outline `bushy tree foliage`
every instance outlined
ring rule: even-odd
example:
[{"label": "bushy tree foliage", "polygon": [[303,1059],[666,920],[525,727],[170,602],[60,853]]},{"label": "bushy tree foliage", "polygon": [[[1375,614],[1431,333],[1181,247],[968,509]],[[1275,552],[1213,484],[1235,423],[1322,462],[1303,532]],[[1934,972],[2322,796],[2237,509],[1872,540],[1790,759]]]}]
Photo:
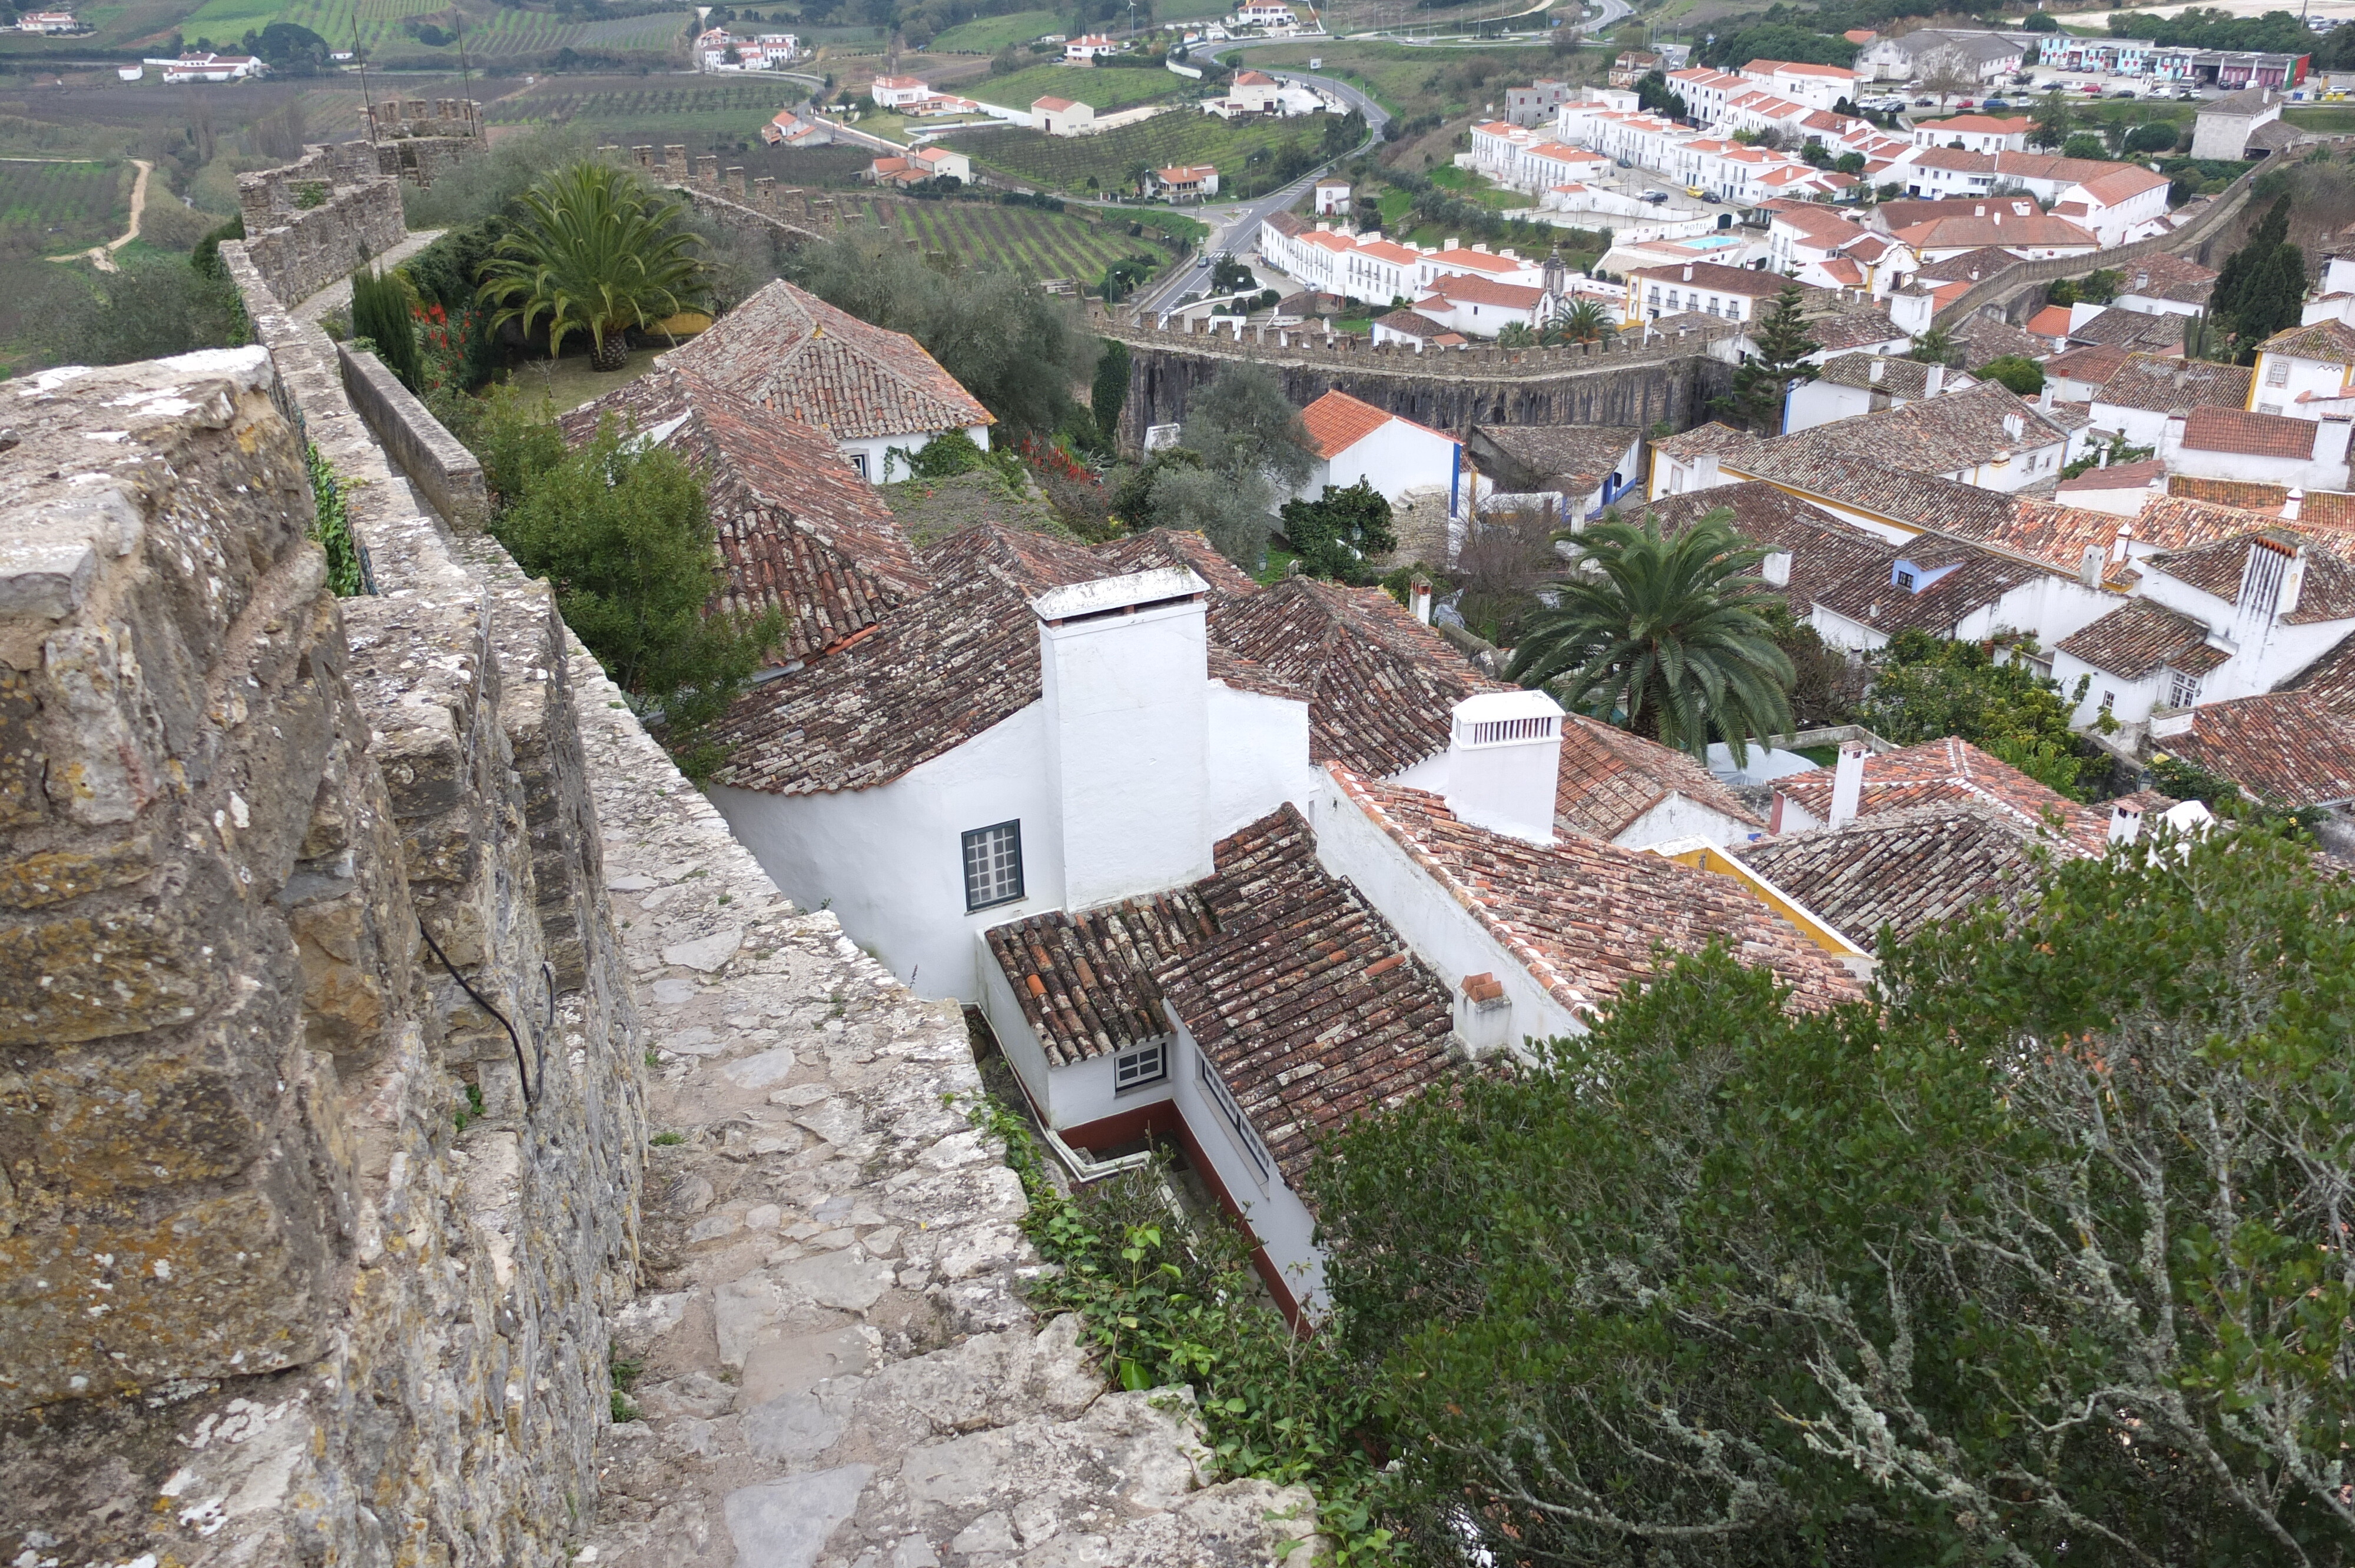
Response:
[{"label": "bushy tree foliage", "polygon": [[2286,239],[2292,198],[2286,193],[2275,199],[2241,248],[2226,259],[2211,295],[2210,312],[2228,327],[2236,351],[2244,361],[2253,356],[2256,344],[2299,321],[2307,285],[2302,249]]},{"label": "bushy tree foliage", "polygon": [[1508,676],[1526,686],[1547,688],[1568,708],[1616,723],[1699,756],[1714,738],[1742,751],[1748,742],[1791,732],[1788,690],[1795,672],[1774,640],[1766,611],[1780,597],[1755,575],[1765,553],[1736,534],[1729,510],[1707,514],[1672,536],[1664,536],[1657,516],[1638,525],[1612,520],[1561,536],[1578,546],[1578,571],[1556,589],[1557,604],[1527,618]]},{"label": "bushy tree foliage", "polygon": [[1309,574],[1348,583],[1369,582],[1373,575],[1366,565],[1367,557],[1389,554],[1398,546],[1390,502],[1363,477],[1348,487],[1326,484],[1318,499],[1287,501],[1279,511],[1284,533]]},{"label": "bushy tree foliage", "polygon": [[592,368],[616,370],[627,360],[627,334],[690,308],[703,299],[704,273],[694,235],[682,226],[679,206],[659,196],[632,173],[592,159],[559,170],[517,199],[521,211],[480,270],[479,301],[497,307],[492,326],[516,322],[527,336],[545,329],[551,355],[560,355],[565,339],[579,334],[590,338]]},{"label": "bushy tree foliage", "polygon": [[46,267],[36,282],[37,297],[24,317],[48,364],[114,365],[245,343],[250,334],[240,302],[224,275],[211,274],[174,257],[133,257],[125,253],[115,273],[99,273],[80,263]]},{"label": "bushy tree foliage", "polygon": [[1531,1070],[1480,1076],[1351,1128],[1313,1171],[1338,1335],[1389,1406],[1401,1517],[1435,1560],[1593,1564],[2328,1564],[2355,1553],[2344,1446],[2355,1412],[2355,1268],[2343,1227],[2355,1197],[2355,1078],[2346,1072],[2344,1020],[2355,1006],[2355,893],[2292,842],[2255,829],[2054,864],[2039,908],[1977,915],[1884,949],[1872,1001],[1796,1015],[1771,977],[1718,950],[1684,958]]},{"label": "bushy tree foliage", "polygon": [[2044,369],[2039,362],[2021,355],[2001,355],[1979,366],[1973,374],[1981,380],[1995,380],[2022,397],[2035,397],[2044,386]]},{"label": "bushy tree foliage", "polygon": [[683,460],[668,449],[633,441],[630,433],[610,419],[581,448],[555,457],[543,444],[521,450],[508,478],[517,493],[493,520],[492,531],[527,573],[551,579],[564,620],[625,693],[666,721],[666,740],[689,771],[703,771],[715,761],[698,747],[698,731],[720,714],[755,672],[782,629],[776,617],[736,618],[712,609],[720,568],[702,483]]},{"label": "bushy tree foliage", "polygon": [[1872,683],[1859,708],[1859,718],[1881,736],[1904,746],[1954,735],[1966,739],[2065,795],[2078,794],[2087,763],[2069,726],[2075,704],[2059,686],[2019,658],[1999,663],[1980,643],[1936,639],[1916,630],[1899,633],[1878,656]]},{"label": "bushy tree foliage", "polygon": [[411,393],[420,391],[421,361],[410,292],[397,271],[380,271],[371,265],[364,265],[353,273],[350,314],[354,339],[362,341]]},{"label": "bushy tree foliage", "polygon": [[1758,319],[1753,339],[1756,352],[1736,369],[1731,395],[1720,402],[1721,409],[1756,433],[1771,436],[1782,433],[1786,397],[1794,385],[1817,378],[1820,372],[1805,359],[1822,346],[1806,335],[1800,291],[1796,283],[1786,284]]}]

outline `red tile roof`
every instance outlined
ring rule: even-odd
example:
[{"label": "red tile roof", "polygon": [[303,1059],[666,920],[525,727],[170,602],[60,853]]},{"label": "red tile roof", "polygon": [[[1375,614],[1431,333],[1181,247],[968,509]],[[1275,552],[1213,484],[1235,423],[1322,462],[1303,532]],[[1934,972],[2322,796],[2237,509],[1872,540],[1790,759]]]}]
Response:
[{"label": "red tile roof", "polygon": [[2318,422],[2249,411],[2242,408],[2202,406],[2190,410],[2181,442],[2185,449],[2242,455],[2306,461],[2312,459]]},{"label": "red tile roof", "polygon": [[2334,318],[2302,326],[2288,328],[2264,341],[2259,346],[2261,352],[2343,365],[2355,365],[2355,329]]},{"label": "red tile roof", "polygon": [[682,453],[702,477],[727,577],[715,602],[730,611],[780,610],[785,628],[773,654],[782,662],[814,656],[925,591],[930,581],[880,496],[847,464],[829,433],[758,407],[675,371],[661,368],[566,414],[559,423],[569,443],[581,445],[609,417]]},{"label": "red tile roof", "polygon": [[1805,619],[1826,588],[1867,564],[1876,566],[1884,578],[1897,550],[1880,536],[1838,519],[1764,480],[1746,482],[1651,500],[1625,511],[1659,518],[1664,533],[1675,534],[1703,514],[1723,508],[1732,511],[1734,525],[1745,539],[1791,554],[1790,577],[1782,593],[1793,615]]},{"label": "red tile roof", "polygon": [[2333,805],[2355,800],[2355,720],[2307,691],[2286,691],[2238,698],[2195,707],[2191,730],[2158,743],[2165,751],[2230,779],[2253,794],[2289,809]]},{"label": "red tile roof", "polygon": [[2147,489],[2156,480],[2164,481],[2167,474],[2166,464],[2161,460],[2152,459],[2140,461],[2094,468],[2075,477],[2062,480],[2056,487],[2056,493]]},{"label": "red tile roof", "polygon": [[[2132,353],[2106,380],[2094,400],[2098,404],[2163,413],[2201,406],[2244,407],[2253,368],[2203,361],[2188,361],[2154,354]],[[2130,313],[2105,312],[2104,316]]]},{"label": "red tile roof", "polygon": [[1155,972],[1166,959],[1214,934],[1216,924],[1193,886],[1117,902],[1073,916],[1057,909],[986,929],[985,939],[1051,1065],[1064,1065],[1154,1041],[1170,1033]]},{"label": "red tile roof", "polygon": [[[2031,830],[2046,830],[2056,817],[2067,840],[2092,853],[2103,853],[2108,832],[2107,817],[2067,798],[1967,742],[1951,736],[1868,758],[1859,807],[1859,818],[1920,805],[1975,802],[1998,810]],[[1824,767],[1775,780],[1775,790],[1804,808],[1819,821],[1828,820],[1835,768]]]},{"label": "red tile roof", "polygon": [[2128,271],[2121,293],[2177,302],[2204,305],[2209,299],[2219,272],[2186,258],[2160,252],[2136,260]]},{"label": "red tile roof", "polygon": [[2164,667],[2200,676],[2224,662],[2229,655],[2208,644],[2208,628],[2201,622],[2145,599],[2133,599],[2058,642],[2056,648],[2123,680],[2139,680]]},{"label": "red tile roof", "polygon": [[2251,552],[2269,548],[2287,556],[2304,546],[2307,558],[2297,606],[2281,619],[2286,625],[2312,624],[2355,617],[2355,564],[2336,549],[2319,546],[2290,524],[2275,524],[2211,544],[2154,556],[2150,566],[2229,603],[2236,604]]},{"label": "red tile roof", "polygon": [[1545,297],[1542,288],[1499,283],[1488,279],[1460,275],[1450,275],[1436,279],[1429,287],[1430,292],[1454,302],[1492,305],[1513,309],[1533,310]]},{"label": "red tile roof", "polygon": [[1868,951],[1884,927],[1901,942],[1938,922],[1962,916],[1990,902],[2016,914],[2033,902],[2048,863],[2043,852],[2056,847],[2066,859],[2088,853],[2073,844],[2052,844],[2012,815],[1972,802],[1952,800],[1875,812],[1840,828],[1812,831],[1733,847],[1734,856]]},{"label": "red tile roof", "polygon": [[910,336],[871,325],[781,280],[752,294],[695,340],[662,356],[663,366],[691,375],[738,397],[850,440],[932,433],[994,423],[994,417]]},{"label": "red tile roof", "polygon": [[[1634,269],[1628,276],[1628,286],[1633,289],[1639,279],[1680,284],[1697,284],[1703,289],[1756,298],[1773,298],[1790,281],[1774,273],[1710,262],[1689,262]],[[1824,291],[1813,291],[1817,299],[1830,298]]]},{"label": "red tile roof", "polygon": [[1449,440],[1453,439],[1338,391],[1328,391],[1301,412],[1316,453],[1330,460],[1378,431],[1392,418]]},{"label": "red tile roof", "polygon": [[1771,968],[1803,1007],[1818,1008],[1859,994],[1849,972],[1732,879],[1687,867],[1664,857],[1576,834],[1545,848],[1460,822],[1437,795],[1373,781],[1339,768],[1329,769],[1342,790],[1564,1008],[1583,1015],[1657,973],[1659,951],[1690,951],[1719,939],[1742,962]]},{"label": "red tile roof", "polygon": [[2043,361],[2048,380],[2062,377],[2099,387],[2125,364],[2129,350],[2105,344],[2096,344],[2068,349]]},{"label": "red tile roof", "polygon": [[2068,306],[2048,305],[2036,313],[2026,324],[2026,331],[2041,335],[2059,338],[2067,336],[2072,313]]},{"label": "red tile roof", "polygon": [[1422,761],[1447,747],[1454,705],[1478,692],[1508,689],[1479,674],[1464,657],[1380,588],[1353,589],[1305,577],[1290,577],[1257,595],[1212,606],[1211,638],[1277,677],[1311,691],[1310,754],[1315,762],[1335,761],[1376,777],[1387,777]]},{"label": "red tile roof", "polygon": [[1747,826],[1763,830],[1765,824],[1701,764],[1689,756],[1608,724],[1577,715],[1568,715],[1563,725],[1556,808],[1556,823],[1562,829],[1612,841],[1671,795],[1678,795]]},{"label": "red tile roof", "polygon": [[2280,688],[2297,691],[2355,717],[2355,634],[2349,635]]}]

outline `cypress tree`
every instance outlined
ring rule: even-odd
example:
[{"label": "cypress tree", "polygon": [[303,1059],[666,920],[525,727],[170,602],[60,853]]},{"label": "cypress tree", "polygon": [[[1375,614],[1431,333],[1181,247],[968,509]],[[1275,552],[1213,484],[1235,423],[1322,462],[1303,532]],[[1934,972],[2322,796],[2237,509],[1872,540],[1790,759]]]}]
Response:
[{"label": "cypress tree", "polygon": [[412,393],[418,391],[421,370],[415,324],[408,294],[400,278],[389,272],[380,274],[366,264],[353,274],[352,330],[355,338],[368,339],[379,359]]},{"label": "cypress tree", "polygon": [[2299,323],[2307,282],[2301,249],[2294,245],[2281,244],[2252,273],[2235,317],[2236,334],[2245,353],[2275,334]]},{"label": "cypress tree", "polygon": [[2217,315],[2231,321],[2236,318],[2254,272],[2286,241],[2290,197],[2285,194],[2273,204],[2243,245],[2226,259],[2211,294],[2211,309]]}]

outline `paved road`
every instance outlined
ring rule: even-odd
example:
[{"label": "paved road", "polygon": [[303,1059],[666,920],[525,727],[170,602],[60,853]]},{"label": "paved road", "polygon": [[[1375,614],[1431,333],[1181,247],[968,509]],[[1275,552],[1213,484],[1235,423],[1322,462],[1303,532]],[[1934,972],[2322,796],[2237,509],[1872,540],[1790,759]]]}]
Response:
[{"label": "paved road", "polygon": [[[1140,309],[1157,312],[1168,308],[1177,299],[1206,283],[1211,261],[1223,251],[1246,252],[1254,248],[1263,218],[1290,208],[1333,164],[1328,163],[1280,190],[1245,204],[1213,204],[1192,215],[1213,228],[1196,261],[1132,297]],[[1380,143],[1389,115],[1370,97],[1348,83],[1327,76],[1272,69],[1266,73],[1280,79],[1330,90],[1365,116],[1369,136],[1348,157]]]}]

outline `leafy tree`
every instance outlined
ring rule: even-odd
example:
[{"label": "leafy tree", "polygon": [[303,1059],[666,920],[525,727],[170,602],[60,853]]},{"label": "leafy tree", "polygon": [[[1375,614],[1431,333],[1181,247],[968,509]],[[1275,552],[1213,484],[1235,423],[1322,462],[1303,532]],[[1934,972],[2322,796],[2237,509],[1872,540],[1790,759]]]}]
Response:
[{"label": "leafy tree", "polygon": [[1801,312],[1802,294],[1796,283],[1785,285],[1758,320],[1753,340],[1756,351],[1735,372],[1732,393],[1719,407],[1758,433],[1770,436],[1781,433],[1787,394],[1794,384],[1815,379],[1820,372],[1805,358],[1822,346],[1806,336]]},{"label": "leafy tree", "polygon": [[1214,294],[1238,293],[1252,289],[1257,281],[1251,268],[1231,253],[1222,253],[1214,263],[1209,284],[1209,291]]},{"label": "leafy tree", "polygon": [[1839,154],[1833,165],[1837,172],[1854,176],[1860,176],[1866,171],[1866,161],[1862,153],[1852,151]]},{"label": "leafy tree", "polygon": [[1670,87],[1663,71],[1655,69],[1639,78],[1636,84],[1639,109],[1680,121],[1690,118],[1689,104],[1682,95]]},{"label": "leafy tree", "polygon": [[637,443],[609,419],[588,443],[522,479],[519,495],[495,516],[491,530],[527,573],[551,579],[563,619],[625,694],[663,717],[674,754],[705,772],[718,761],[698,748],[697,733],[732,702],[783,630],[775,613],[757,620],[708,611],[719,582],[714,534],[701,482],[681,457],[663,447]]},{"label": "leafy tree", "polygon": [[[1315,448],[1299,414],[1273,374],[1257,366],[1243,366],[1228,368],[1190,400],[1181,433],[1182,444],[1201,455],[1205,468],[1243,490],[1265,495],[1271,486],[1287,493],[1306,481],[1316,461]],[[1263,510],[1273,514],[1273,494]]]},{"label": "leafy tree", "polygon": [[44,266],[37,275],[22,318],[48,364],[114,365],[245,343],[250,334],[240,300],[225,277],[210,275],[171,256],[135,258],[126,250],[115,273],[99,273],[80,265]]},{"label": "leafy tree", "polygon": [[787,277],[859,319],[910,334],[998,419],[1002,435],[1049,435],[1064,426],[1073,403],[1071,387],[1091,383],[1100,342],[1082,329],[1077,317],[1018,271],[975,267],[937,270],[897,245],[849,238],[797,249],[787,260]]},{"label": "leafy tree", "polygon": [[2172,152],[2181,140],[2182,133],[2177,126],[2168,122],[2151,122],[2136,127],[2127,133],[2121,147],[2127,154],[2164,154]]},{"label": "leafy tree", "polygon": [[1831,155],[1819,140],[1809,138],[1800,149],[1800,157],[1811,166],[1828,170],[1832,164]]},{"label": "leafy tree", "polygon": [[1946,329],[1934,325],[1915,336],[1908,351],[1907,357],[1919,363],[1952,365],[1957,353],[1957,344]]},{"label": "leafy tree", "polygon": [[2023,30],[2032,32],[2052,32],[2060,29],[2060,24],[2054,16],[2041,10],[2031,10],[2020,24]]},{"label": "leafy tree", "polygon": [[1548,325],[1540,334],[1541,341],[1550,344],[1604,342],[1615,335],[1618,325],[1610,312],[1595,299],[1582,297],[1574,302]]},{"label": "leafy tree", "polygon": [[363,264],[352,276],[351,323],[354,338],[364,342],[412,394],[421,389],[421,362],[410,293],[400,274]]},{"label": "leafy tree", "polygon": [[1759,58],[1844,67],[1853,64],[1858,46],[1818,30],[1819,20],[1810,12],[1803,21],[1770,21],[1720,34],[1700,51],[1700,63],[1720,67],[1735,66]]},{"label": "leafy tree", "polygon": [[2061,149],[2062,155],[2073,159],[2105,160],[2109,157],[2109,148],[2104,137],[2096,132],[2082,131],[2070,134]]},{"label": "leafy tree", "polygon": [[2210,311],[2227,326],[2237,348],[2244,355],[2272,333],[2296,323],[2302,303],[2305,281],[2302,252],[2286,239],[2292,198],[2286,193],[2274,201],[2243,244],[2225,260],[2211,295]]},{"label": "leafy tree", "polygon": [[678,206],[657,196],[633,175],[606,163],[587,160],[552,175],[521,196],[521,213],[483,268],[478,299],[500,305],[491,325],[516,321],[527,336],[544,324],[554,357],[568,336],[585,333],[592,343],[591,367],[600,370],[620,369],[627,358],[627,333],[678,313],[700,300],[705,269],[693,253],[695,237],[678,224]]},{"label": "leafy tree", "polygon": [[1580,571],[1558,588],[1558,604],[1529,617],[1508,673],[1514,682],[1550,690],[1565,706],[1611,721],[1700,757],[1712,738],[1722,738],[1741,755],[1750,740],[1788,733],[1793,728],[1787,694],[1795,672],[1774,640],[1766,608],[1779,597],[1755,573],[1766,552],[1737,535],[1728,509],[1707,514],[1673,536],[1664,536],[1656,516],[1640,526],[1611,520],[1561,537],[1578,546]]},{"label": "leafy tree", "polygon": [[1884,948],[1873,1000],[1820,1013],[1796,1013],[1772,978],[1718,949],[1682,957],[1530,1070],[1471,1076],[1343,1133],[1312,1171],[1335,1327],[1361,1383],[1385,1391],[1399,1517],[1435,1559],[1584,1563],[2345,1563],[2355,1547],[2341,1445],[2355,1418],[2355,1282],[2340,1226],[2355,1194],[2355,1078],[2346,1073],[2343,1021],[2355,1005],[2355,891],[2285,839],[2243,830],[2169,849],[2053,863],[2030,912],[1981,911]]},{"label": "leafy tree", "polygon": [[1263,561],[1270,531],[1269,499],[1263,486],[1239,488],[1209,469],[1182,467],[1167,464],[1148,493],[1146,525],[1201,533],[1220,553],[1248,571],[1257,571]]},{"label": "leafy tree", "polygon": [[2044,385],[2044,370],[2041,363],[2021,355],[2002,355],[1989,361],[1972,373],[1979,379],[1998,381],[2023,398],[2040,394]]},{"label": "leafy tree", "polygon": [[1794,675],[1787,694],[1795,726],[1807,727],[1851,723],[1863,683],[1861,672],[1847,654],[1827,643],[1811,624],[1794,616],[1785,603],[1768,603],[1764,612],[1772,638],[1792,665]]},{"label": "leafy tree", "polygon": [[1859,711],[1863,723],[1886,738],[1903,746],[1953,735],[1967,740],[2065,795],[2078,794],[2086,761],[2069,726],[2076,704],[2021,658],[1999,663],[1979,643],[1939,640],[1917,630],[1898,633],[1881,652],[1873,683]]},{"label": "leafy tree", "polygon": [[1386,555],[1399,547],[1390,502],[1363,477],[1347,488],[1326,484],[1318,500],[1294,500],[1284,503],[1280,513],[1284,533],[1307,572],[1315,576],[1354,584],[1370,580],[1367,557]]}]

